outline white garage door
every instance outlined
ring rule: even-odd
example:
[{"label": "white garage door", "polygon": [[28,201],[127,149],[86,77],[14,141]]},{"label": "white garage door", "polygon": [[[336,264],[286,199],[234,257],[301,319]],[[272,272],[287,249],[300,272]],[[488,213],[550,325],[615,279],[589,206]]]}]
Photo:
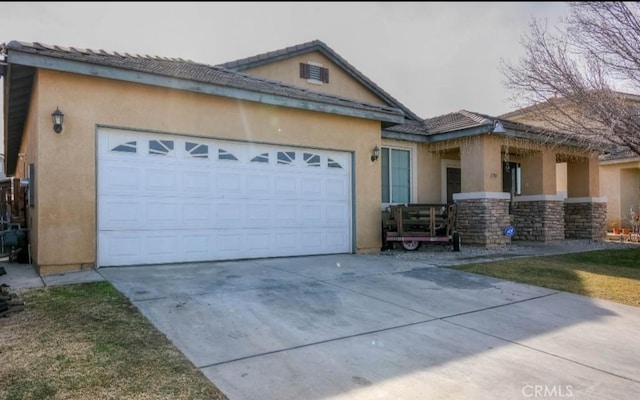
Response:
[{"label": "white garage door", "polygon": [[351,153],[266,145],[101,128],[98,135],[98,265],[107,266],[321,254],[351,253]]}]

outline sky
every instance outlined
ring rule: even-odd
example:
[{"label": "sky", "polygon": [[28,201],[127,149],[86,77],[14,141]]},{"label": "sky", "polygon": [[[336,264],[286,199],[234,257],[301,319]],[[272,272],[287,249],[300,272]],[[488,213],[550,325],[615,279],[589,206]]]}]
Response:
[{"label": "sky", "polygon": [[15,40],[56,45],[182,58],[214,65],[320,39],[384,90],[421,117],[428,118],[464,109],[496,116],[516,109],[509,99],[499,67],[500,60],[515,63],[523,52],[521,37],[527,33],[532,18],[554,24],[567,12],[567,4],[560,2],[486,2],[480,3],[426,2],[151,2],[3,2],[0,18],[0,43]]}]

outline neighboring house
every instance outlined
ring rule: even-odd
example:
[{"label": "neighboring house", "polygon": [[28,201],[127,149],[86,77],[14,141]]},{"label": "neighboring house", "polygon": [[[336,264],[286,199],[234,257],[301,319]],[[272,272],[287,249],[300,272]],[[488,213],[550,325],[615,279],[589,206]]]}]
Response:
[{"label": "neighboring house", "polygon": [[602,156],[600,160],[601,194],[607,197],[608,201],[607,210],[607,223],[609,227],[632,228],[632,216],[640,214],[640,156],[634,154],[629,151],[618,151],[609,153]]},{"label": "neighboring house", "polygon": [[[610,230],[614,227],[631,228],[631,222],[632,214],[640,214],[640,157],[628,150],[604,151],[599,158],[600,194],[607,201],[607,225]],[[547,124],[537,118],[531,106],[502,115],[501,117],[541,127]],[[558,193],[566,193],[567,183],[566,164],[558,164],[557,177],[558,175],[557,187]],[[625,93],[619,93],[625,100],[635,104],[640,103],[640,97]]]},{"label": "neighboring house", "polygon": [[[597,156],[562,137],[562,145],[550,146],[542,141],[534,127],[465,111],[423,120],[321,42],[315,41],[215,67],[184,60],[16,42],[2,45],[6,65],[4,69],[6,173],[31,181],[28,224],[32,258],[42,274],[103,266],[379,251],[381,247],[381,208],[391,203],[457,203],[462,243],[490,246],[507,243],[503,229],[511,223],[519,227],[517,238],[543,240],[583,237],[595,238],[603,236],[605,204],[592,201],[599,195]],[[556,195],[556,163],[568,161],[569,187],[567,200]],[[52,127],[52,115],[58,108],[65,116],[60,130]],[[373,148],[381,148],[379,160],[372,156]]]}]

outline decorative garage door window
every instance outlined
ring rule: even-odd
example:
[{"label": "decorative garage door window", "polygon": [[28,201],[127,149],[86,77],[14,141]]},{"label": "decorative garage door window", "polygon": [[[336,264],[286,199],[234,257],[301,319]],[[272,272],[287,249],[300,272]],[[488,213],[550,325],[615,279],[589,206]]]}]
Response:
[{"label": "decorative garage door window", "polygon": [[251,159],[251,162],[264,163],[269,163],[269,153],[262,153],[256,156]]},{"label": "decorative garage door window", "polygon": [[149,154],[153,155],[174,156],[174,141],[168,140],[149,140]]},{"label": "decorative garage door window", "polygon": [[320,156],[316,154],[308,153],[304,153],[303,158],[307,165],[307,166],[314,167],[320,167],[321,163]]},{"label": "decorative garage door window", "polygon": [[209,150],[208,146],[209,145],[186,141],[185,146],[186,156],[191,158],[206,159],[208,158]]},{"label": "decorative garage door window", "polygon": [[328,160],[328,167],[331,168],[336,168],[341,169],[342,167],[339,163],[330,158]]},{"label": "decorative garage door window", "polygon": [[125,143],[117,145],[118,146],[112,147],[110,151],[115,152],[132,153],[136,153],[137,149],[137,142],[135,141],[130,141]]},{"label": "decorative garage door window", "polygon": [[286,165],[290,165],[295,161],[296,153],[292,151],[288,151],[284,152],[281,151],[277,153],[277,163],[279,164]]},{"label": "decorative garage door window", "polygon": [[220,148],[218,151],[218,156],[219,160],[223,160],[236,161],[238,160],[234,155],[229,152],[225,150]]}]

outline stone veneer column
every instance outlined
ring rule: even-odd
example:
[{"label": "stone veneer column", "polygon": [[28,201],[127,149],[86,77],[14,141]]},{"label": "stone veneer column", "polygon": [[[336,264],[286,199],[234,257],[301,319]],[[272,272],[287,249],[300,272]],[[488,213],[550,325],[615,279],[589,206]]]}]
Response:
[{"label": "stone veneer column", "polygon": [[565,204],[562,197],[555,195],[530,195],[528,196],[518,196],[514,197],[512,210],[513,224],[516,229],[516,235],[513,240],[552,241],[565,239]]},{"label": "stone veneer column", "polygon": [[598,197],[581,197],[579,198],[568,198],[564,200],[565,226],[565,237],[569,239],[587,239],[598,240],[606,238],[606,198]]},{"label": "stone veneer column", "polygon": [[484,246],[489,247],[502,246],[507,244],[510,240],[504,234],[504,228],[510,225],[509,207],[510,199],[510,194],[501,192],[473,192],[469,193],[459,193],[452,195],[457,209],[457,230],[460,234],[461,241],[463,244]]}]

